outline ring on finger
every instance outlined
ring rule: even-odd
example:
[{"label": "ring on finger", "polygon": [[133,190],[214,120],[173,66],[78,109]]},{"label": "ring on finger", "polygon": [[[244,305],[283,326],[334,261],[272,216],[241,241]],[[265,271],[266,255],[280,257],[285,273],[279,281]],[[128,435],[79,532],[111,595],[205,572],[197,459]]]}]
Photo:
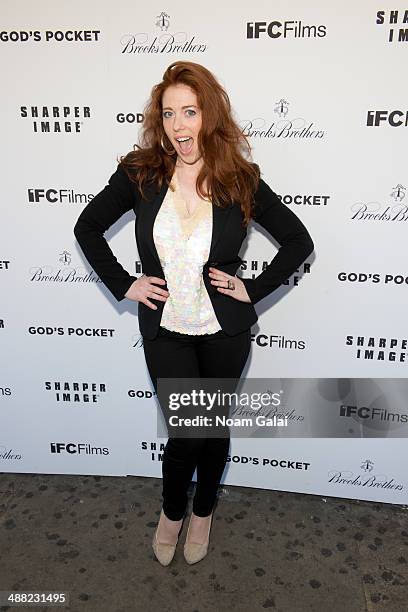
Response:
[{"label": "ring on finger", "polygon": [[227,284],[227,288],[230,290],[235,290],[235,285],[233,281],[234,280],[228,279]]}]

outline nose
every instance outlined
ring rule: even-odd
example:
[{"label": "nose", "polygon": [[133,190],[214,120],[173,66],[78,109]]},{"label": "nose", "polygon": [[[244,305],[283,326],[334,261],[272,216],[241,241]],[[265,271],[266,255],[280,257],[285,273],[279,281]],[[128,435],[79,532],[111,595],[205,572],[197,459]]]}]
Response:
[{"label": "nose", "polygon": [[183,126],[183,116],[182,114],[180,115],[176,113],[174,117],[173,127],[174,131],[179,131]]}]

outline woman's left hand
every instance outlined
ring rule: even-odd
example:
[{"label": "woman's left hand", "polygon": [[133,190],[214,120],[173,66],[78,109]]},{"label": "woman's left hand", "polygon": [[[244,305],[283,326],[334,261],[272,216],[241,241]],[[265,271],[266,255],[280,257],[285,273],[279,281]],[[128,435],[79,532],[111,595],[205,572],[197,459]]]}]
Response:
[{"label": "woman's left hand", "polygon": [[[211,279],[211,284],[217,287],[218,291],[234,298],[241,302],[252,303],[249,297],[244,284],[240,278],[236,276],[232,276],[215,268],[211,267],[209,269],[209,275]],[[228,289],[228,281],[232,281],[234,288]]]}]

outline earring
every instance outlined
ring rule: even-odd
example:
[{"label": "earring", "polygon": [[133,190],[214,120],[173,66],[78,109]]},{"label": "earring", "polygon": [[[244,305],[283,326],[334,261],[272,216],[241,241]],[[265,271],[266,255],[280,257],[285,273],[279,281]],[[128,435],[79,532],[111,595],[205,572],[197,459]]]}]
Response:
[{"label": "earring", "polygon": [[172,155],[176,153],[175,149],[173,148],[170,152],[169,150],[165,148],[163,141],[163,134],[161,137],[161,145],[163,149],[167,155]]}]

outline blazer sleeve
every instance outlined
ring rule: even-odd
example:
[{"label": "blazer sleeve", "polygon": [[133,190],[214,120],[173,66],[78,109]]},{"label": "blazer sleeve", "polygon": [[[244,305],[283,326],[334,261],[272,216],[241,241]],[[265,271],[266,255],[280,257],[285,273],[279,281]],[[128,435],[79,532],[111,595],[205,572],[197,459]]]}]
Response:
[{"label": "blazer sleeve", "polygon": [[128,273],[118,261],[114,255],[107,241],[104,237],[104,233],[124,214],[135,207],[135,193],[128,176],[120,164],[109,180],[107,185],[92,199],[82,211],[74,227],[74,234],[87,260],[102,281],[118,301],[124,300],[125,294],[137,277]]},{"label": "blazer sleeve", "polygon": [[278,252],[263,272],[254,279],[241,278],[245,286],[252,303],[255,304],[279,287],[284,281],[290,277],[314,250],[314,244],[308,231],[302,222],[293,211],[286,206],[264,180],[260,177],[258,188],[255,195],[254,212],[254,220],[267,230],[270,234],[280,245]]}]

